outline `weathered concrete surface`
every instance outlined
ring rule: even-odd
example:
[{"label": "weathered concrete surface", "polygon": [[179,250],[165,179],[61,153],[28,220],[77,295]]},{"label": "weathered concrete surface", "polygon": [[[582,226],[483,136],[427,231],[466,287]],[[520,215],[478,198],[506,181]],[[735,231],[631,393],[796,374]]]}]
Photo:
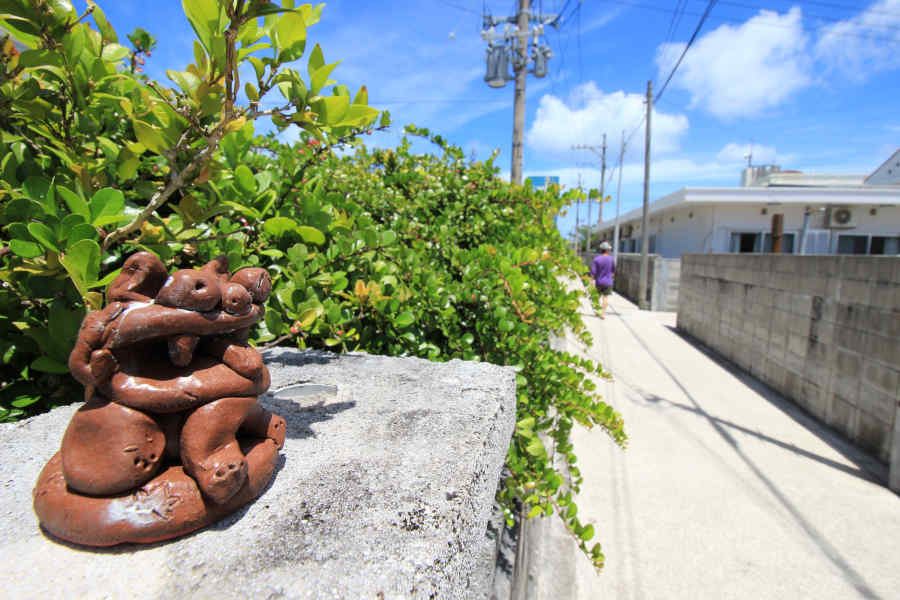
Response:
[{"label": "weathered concrete surface", "polygon": [[[279,471],[270,487],[251,505],[210,528],[178,540],[147,546],[127,545],[105,550],[85,550],[49,538],[40,531],[31,507],[31,489],[44,462],[57,450],[64,429],[77,404],[20,423],[0,426],[0,588],[6,597],[25,598],[465,598],[481,596],[490,585],[494,564],[485,564],[491,543],[486,531],[496,487],[514,424],[515,382],[513,369],[458,360],[440,364],[417,359],[275,350],[264,355],[272,373],[272,395],[261,402],[288,420],[288,434]],[[304,384],[291,392],[287,386]]]}]

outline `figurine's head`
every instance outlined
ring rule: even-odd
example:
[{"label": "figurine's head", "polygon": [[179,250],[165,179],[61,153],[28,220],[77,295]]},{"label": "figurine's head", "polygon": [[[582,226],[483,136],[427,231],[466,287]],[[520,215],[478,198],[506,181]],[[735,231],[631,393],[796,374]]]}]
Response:
[{"label": "figurine's head", "polygon": [[108,290],[107,297],[107,302],[122,301],[141,301],[146,302],[154,298],[167,279],[168,274],[164,265],[159,258],[149,252],[143,251],[131,255],[126,259],[120,272],[113,281]]},{"label": "figurine's head", "polygon": [[222,293],[219,280],[214,272],[202,269],[185,269],[177,271],[170,276],[156,296],[156,303],[165,306],[201,312],[212,311],[218,307],[222,299]]},{"label": "figurine's head", "polygon": [[242,285],[235,283],[227,283],[222,286],[222,307],[228,314],[239,315],[244,314],[250,310],[252,300],[250,292]]}]

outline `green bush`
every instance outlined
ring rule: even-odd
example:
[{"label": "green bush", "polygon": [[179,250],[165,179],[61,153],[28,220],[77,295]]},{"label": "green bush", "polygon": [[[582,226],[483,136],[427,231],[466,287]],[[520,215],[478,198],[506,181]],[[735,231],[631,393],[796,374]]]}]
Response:
[{"label": "green bush", "polygon": [[[185,11],[197,34],[194,65],[168,75],[178,87],[169,89],[140,75],[140,66],[153,48],[153,37],[141,30],[129,35],[133,48],[123,48],[97,6],[89,5],[96,31],[63,0],[0,0],[0,23],[29,49],[18,54],[7,39],[0,47],[0,188],[2,239],[0,306],[0,420],[16,420],[80,398],[82,390],[67,373],[66,360],[84,312],[102,305],[102,293],[128,254],[141,248],[158,254],[172,269],[199,265],[224,253],[232,269],[262,265],[273,275],[273,289],[264,320],[254,331],[253,343],[424,357],[433,360],[480,360],[518,367],[517,424],[507,457],[509,475],[498,496],[509,517],[558,514],[597,567],[604,561],[598,545],[587,548],[594,530],[579,521],[574,497],[582,480],[569,436],[574,425],[600,426],[621,446],[626,440],[620,416],[596,396],[592,376],[606,376],[599,365],[552,349],[549,342],[567,327],[589,343],[578,309],[579,295],[566,289],[564,278],[584,275],[584,269],[554,228],[553,217],[575,197],[500,182],[493,162],[467,163],[461,151],[426,130],[407,127],[408,135],[430,138],[440,155],[411,153],[408,139],[392,150],[369,150],[358,136],[390,121],[368,105],[364,86],[351,100],[349,90],[328,78],[335,65],[325,63],[317,44],[308,55],[306,80],[286,65],[305,55],[306,29],[317,21],[322,7],[253,1],[183,0]],[[269,116],[278,128],[299,124],[303,139],[292,145],[254,135],[254,120]],[[247,107],[238,104],[237,66],[250,61],[258,78],[244,85]],[[276,88],[284,95],[284,107],[262,112],[258,99]],[[563,457],[569,469],[556,469],[555,457]],[[349,149],[340,157],[331,150],[340,144]]]}]

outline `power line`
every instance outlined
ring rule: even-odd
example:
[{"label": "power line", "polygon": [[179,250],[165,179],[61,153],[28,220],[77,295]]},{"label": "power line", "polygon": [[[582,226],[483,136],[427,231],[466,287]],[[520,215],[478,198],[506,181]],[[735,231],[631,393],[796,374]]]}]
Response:
[{"label": "power line", "polygon": [[666,43],[670,42],[679,24],[685,8],[686,8],[687,0],[677,0],[676,6],[673,12],[672,16],[666,36]]},{"label": "power line", "polygon": [[[607,2],[624,6],[667,13],[672,13],[675,9],[625,0],[607,0]],[[900,44],[900,40],[896,37],[878,37],[849,33],[833,33],[831,34],[837,37],[854,38],[877,42],[882,42],[893,45]],[[743,25],[748,21],[744,18],[730,17],[718,15],[711,20]],[[783,25],[776,23],[754,23],[755,26],[770,27],[785,29],[791,29],[790,25]],[[828,24],[810,27],[811,30],[819,30],[829,26]],[[684,11],[684,14],[690,16],[700,16],[700,13]],[[890,14],[895,15],[898,13],[891,13]]]},{"label": "power line", "polygon": [[[743,3],[730,0],[721,0],[721,4],[731,6],[753,10],[770,10],[756,5]],[[805,17],[827,21],[834,23],[846,22],[849,18],[853,18],[852,16],[847,18],[839,18],[831,16],[827,16],[810,13],[805,13]],[[898,30],[896,26],[878,24],[876,23],[870,23],[865,26],[874,29]],[[886,13],[896,17],[900,16],[898,13]]]},{"label": "power line", "polygon": [[478,11],[468,8],[447,0],[434,0],[437,2],[456,9],[474,14],[479,15]]},{"label": "power line", "polygon": [[662,87],[657,94],[654,100],[654,103],[659,100],[681,63],[687,52],[695,40],[712,9],[714,7],[718,0],[710,0],[705,11],[693,33],[675,65],[665,81]]}]

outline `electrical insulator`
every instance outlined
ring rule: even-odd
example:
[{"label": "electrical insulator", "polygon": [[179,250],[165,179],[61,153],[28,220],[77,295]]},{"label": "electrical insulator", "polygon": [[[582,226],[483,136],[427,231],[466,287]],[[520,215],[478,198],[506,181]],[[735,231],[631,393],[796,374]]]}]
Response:
[{"label": "electrical insulator", "polygon": [[486,59],[487,64],[486,73],[484,79],[490,87],[499,88],[504,87],[507,81],[511,79],[508,70],[508,54],[506,46],[489,44]]}]

